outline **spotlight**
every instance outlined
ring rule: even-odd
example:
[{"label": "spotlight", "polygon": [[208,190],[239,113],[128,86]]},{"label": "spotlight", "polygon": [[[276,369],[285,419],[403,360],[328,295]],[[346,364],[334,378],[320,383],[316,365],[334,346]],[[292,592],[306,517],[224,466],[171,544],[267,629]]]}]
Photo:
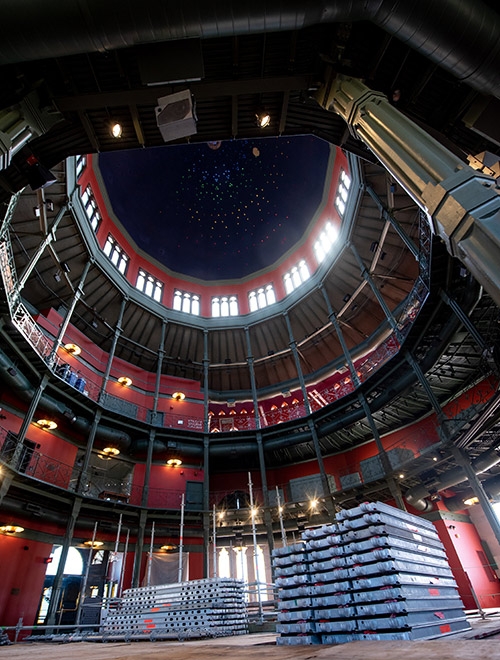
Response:
[{"label": "spotlight", "polygon": [[271,117],[269,113],[265,110],[260,110],[256,113],[256,117],[257,125],[261,128],[265,128],[269,126],[271,121]]},{"label": "spotlight", "polygon": [[182,464],[182,460],[178,458],[172,458],[168,460],[167,459],[166,465],[170,467],[178,467]]},{"label": "spotlight", "polygon": [[469,498],[464,500],[463,501],[466,506],[472,506],[479,503],[479,499],[477,496],[473,496]]},{"label": "spotlight", "polygon": [[123,128],[121,124],[117,121],[112,121],[110,124],[110,131],[112,136],[116,139],[121,138],[123,133]]},{"label": "spotlight", "polygon": [[84,542],[84,545],[88,546],[92,548],[99,548],[103,546],[103,542],[101,541],[93,540],[95,541],[89,540]]},{"label": "spotlight", "polygon": [[185,394],[182,392],[175,392],[172,394],[172,398],[177,401],[181,401],[185,399]]},{"label": "spotlight", "polygon": [[132,385],[132,380],[130,377],[124,376],[122,376],[117,379],[117,381],[118,383],[125,387],[128,387]]}]

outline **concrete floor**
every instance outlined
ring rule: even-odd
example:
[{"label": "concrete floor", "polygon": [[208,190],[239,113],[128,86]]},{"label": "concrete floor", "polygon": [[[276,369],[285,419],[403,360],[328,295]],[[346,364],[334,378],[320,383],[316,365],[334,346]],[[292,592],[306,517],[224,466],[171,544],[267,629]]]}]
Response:
[{"label": "concrete floor", "polygon": [[[276,634],[262,633],[212,640],[182,642],[168,642],[98,643],[94,642],[56,643],[23,642],[12,646],[1,646],[0,651],[0,660],[136,660],[145,656],[153,660],[220,660],[224,658],[242,660],[276,660],[327,660],[427,660],[432,657],[441,660],[470,660],[474,658],[484,658],[488,660],[500,660],[500,614],[489,616],[484,620],[477,618],[471,619],[472,631],[428,641],[356,642],[334,646],[275,646]],[[472,639],[478,635],[487,637],[482,639]],[[496,632],[499,636],[488,637]]]}]

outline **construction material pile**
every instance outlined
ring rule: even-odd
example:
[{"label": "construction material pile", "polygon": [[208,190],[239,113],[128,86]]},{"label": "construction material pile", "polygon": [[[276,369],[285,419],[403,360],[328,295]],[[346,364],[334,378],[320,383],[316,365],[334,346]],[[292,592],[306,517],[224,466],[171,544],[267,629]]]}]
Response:
[{"label": "construction material pile", "polygon": [[335,644],[361,640],[407,640],[424,639],[469,629],[458,590],[443,547],[432,523],[382,503],[363,503],[354,509],[340,511],[336,516],[336,523],[304,531],[301,543],[275,549],[273,557],[277,585],[279,589],[278,645],[306,644]]},{"label": "construction material pile", "polygon": [[244,585],[243,581],[226,578],[212,578],[165,585],[127,589],[115,610],[110,610],[103,619],[101,630],[103,638],[129,641],[135,639],[176,639],[181,640],[210,637],[219,637],[248,633],[248,627],[244,593]]}]

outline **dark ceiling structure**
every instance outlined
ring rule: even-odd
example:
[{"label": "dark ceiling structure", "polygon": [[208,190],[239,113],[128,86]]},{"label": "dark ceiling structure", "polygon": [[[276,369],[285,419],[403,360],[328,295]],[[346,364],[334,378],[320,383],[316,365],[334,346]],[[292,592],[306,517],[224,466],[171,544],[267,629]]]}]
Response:
[{"label": "dark ceiling structure", "polygon": [[[370,87],[384,92],[396,107],[464,159],[485,151],[500,155],[498,130],[492,117],[500,95],[500,15],[494,1],[331,2],[245,3],[169,2],[43,2],[31,1],[5,9],[0,31],[0,108],[10,108],[30,97],[51,126],[26,144],[0,173],[0,200],[6,209],[10,195],[29,183],[31,153],[58,178],[49,191],[57,212],[66,202],[64,157],[99,152],[101,170],[120,151],[165,146],[156,118],[158,99],[188,87],[196,105],[196,133],[170,144],[192,143],[206,161],[223,154],[228,140],[242,139],[252,149],[257,138],[313,136],[358,157],[363,182],[352,240],[365,265],[371,263],[387,304],[393,311],[405,299],[417,275],[417,262],[390,221],[392,217],[412,240],[418,240],[420,210],[338,116],[321,108],[314,98],[328,68],[362,78]],[[499,375],[494,353],[500,337],[498,308],[436,239],[433,252],[429,299],[406,340],[405,349],[362,386],[380,435],[433,412],[427,386],[418,379],[411,360],[418,362],[437,401],[442,405],[490,374]],[[305,296],[291,296],[286,316],[256,314],[250,328],[258,390],[266,394],[297,379],[288,327],[297,339],[306,375],[318,375],[343,355],[321,288],[316,287]],[[244,326],[190,321],[170,313],[165,339],[164,373],[203,381],[204,326],[209,328],[210,398],[222,401],[250,390]],[[68,212],[59,223],[56,245],[42,256],[25,298],[34,310],[67,307],[88,259],[82,236]],[[385,320],[376,298],[363,283],[363,273],[352,251],[345,251],[322,284],[343,327],[349,351],[366,342]],[[104,350],[110,350],[124,294],[97,264],[93,262],[72,322]],[[162,328],[159,311],[132,297],[127,300],[115,355],[154,373],[157,367]],[[374,437],[360,401],[355,394],[314,414],[321,451],[329,455]],[[308,429],[292,424],[265,429],[266,462],[273,467],[314,458],[316,452]],[[22,196],[13,224],[13,255],[21,272],[48,229],[33,222],[32,209],[39,195],[28,191]],[[213,470],[232,470],[244,459],[256,464],[254,435],[239,434],[237,444],[223,434],[212,442]],[[473,428],[464,442],[473,458],[498,443],[496,417],[490,417],[479,428],[467,419],[453,431],[453,439]],[[407,487],[417,484],[422,470],[446,471],[453,460],[446,454],[438,464],[421,463],[408,476]],[[10,356],[16,359],[24,352],[18,337],[7,327],[2,331]],[[272,117],[268,128],[256,127],[255,111],[264,106]],[[373,263],[372,245],[383,236],[386,260]],[[478,332],[473,334],[449,308],[453,300]],[[109,134],[110,119],[121,121],[124,135],[117,140]],[[72,270],[56,283],[52,274],[65,262]],[[176,49],[180,43],[189,56],[188,72]],[[380,495],[387,486],[382,482],[372,484]],[[211,151],[207,144],[221,142],[222,148]],[[181,430],[174,437],[190,445]],[[253,167],[263,162],[249,157]]]}]

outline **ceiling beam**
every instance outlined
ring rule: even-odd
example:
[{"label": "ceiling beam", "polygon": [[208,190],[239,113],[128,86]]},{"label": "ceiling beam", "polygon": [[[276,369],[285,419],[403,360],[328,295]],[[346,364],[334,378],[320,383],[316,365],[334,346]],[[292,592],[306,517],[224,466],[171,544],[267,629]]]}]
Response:
[{"label": "ceiling beam", "polygon": [[[54,97],[54,103],[60,111],[81,111],[106,107],[111,108],[121,106],[127,106],[150,104],[156,105],[158,98],[179,91],[179,85],[160,85],[137,89],[59,97]],[[310,88],[314,76],[305,76],[289,76],[273,78],[260,78],[243,80],[202,83],[191,83],[189,87],[193,95],[198,99],[208,99],[223,96],[235,96],[243,94],[252,94],[285,92],[295,90],[304,90]]]}]

